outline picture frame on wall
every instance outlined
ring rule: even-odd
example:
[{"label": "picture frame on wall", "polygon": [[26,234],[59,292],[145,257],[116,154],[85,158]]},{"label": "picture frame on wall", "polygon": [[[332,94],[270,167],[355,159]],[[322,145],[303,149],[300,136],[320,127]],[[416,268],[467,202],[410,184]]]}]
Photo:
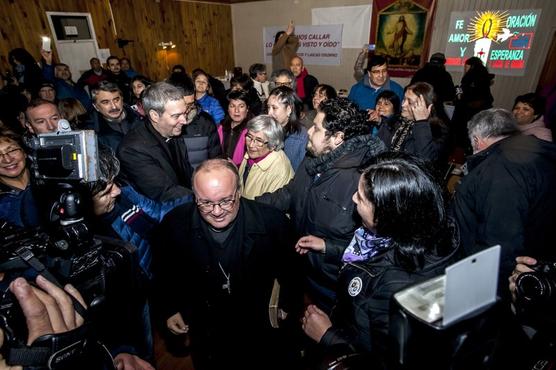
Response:
[{"label": "picture frame on wall", "polygon": [[384,56],[388,60],[390,76],[405,77],[412,75],[426,62],[430,44],[431,31],[436,3],[436,0],[375,0],[372,18],[370,43],[375,45],[375,54]]}]

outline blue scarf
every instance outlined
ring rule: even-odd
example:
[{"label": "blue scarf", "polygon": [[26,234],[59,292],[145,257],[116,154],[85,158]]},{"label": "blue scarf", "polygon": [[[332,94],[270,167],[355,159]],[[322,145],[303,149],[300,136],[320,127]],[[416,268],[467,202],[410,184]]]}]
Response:
[{"label": "blue scarf", "polygon": [[355,231],[354,236],[349,245],[344,252],[342,259],[342,261],[347,263],[349,262],[364,261],[369,259],[381,252],[389,248],[391,239],[389,238],[383,238],[376,235],[362,226]]}]

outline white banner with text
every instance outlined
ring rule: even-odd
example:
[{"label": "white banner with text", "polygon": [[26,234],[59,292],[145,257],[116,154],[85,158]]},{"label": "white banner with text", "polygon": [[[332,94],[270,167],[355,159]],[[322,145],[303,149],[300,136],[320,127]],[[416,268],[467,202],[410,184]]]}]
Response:
[{"label": "white banner with text", "polygon": [[[299,38],[300,44],[297,54],[303,59],[305,65],[341,65],[342,35],[343,25],[321,25],[319,26],[295,26],[295,35]],[[276,33],[284,29],[284,27],[277,26],[275,27],[265,27],[263,30],[263,41],[264,59],[265,63],[272,63],[272,49]]]}]

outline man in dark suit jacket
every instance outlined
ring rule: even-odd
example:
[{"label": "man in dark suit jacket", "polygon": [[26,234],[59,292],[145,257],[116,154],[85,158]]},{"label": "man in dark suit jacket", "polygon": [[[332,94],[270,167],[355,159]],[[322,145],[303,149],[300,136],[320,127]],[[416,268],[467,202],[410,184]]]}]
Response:
[{"label": "man in dark suit jacket", "polygon": [[[196,203],[179,206],[169,213],[162,222],[153,260],[156,291],[160,294],[160,311],[169,330],[175,334],[190,333],[191,347],[195,369],[222,369],[236,366],[245,369],[278,369],[297,368],[293,362],[296,356],[294,336],[290,329],[299,328],[298,319],[303,300],[297,265],[299,256],[295,254],[290,223],[285,214],[272,207],[241,198],[239,174],[234,164],[224,159],[205,160],[196,170],[193,179]],[[269,303],[276,278],[281,283],[280,306],[289,315],[279,328],[273,328],[269,315]]]},{"label": "man in dark suit jacket", "polygon": [[150,86],[144,91],[143,104],[146,116],[148,120],[136,127],[125,136],[118,151],[118,155],[121,162],[122,178],[140,192],[152,199],[158,201],[166,201],[191,194],[191,182],[192,168],[189,162],[185,143],[181,136],[183,127],[187,121],[187,116],[191,108],[186,105],[182,90],[165,82],[160,82]]}]

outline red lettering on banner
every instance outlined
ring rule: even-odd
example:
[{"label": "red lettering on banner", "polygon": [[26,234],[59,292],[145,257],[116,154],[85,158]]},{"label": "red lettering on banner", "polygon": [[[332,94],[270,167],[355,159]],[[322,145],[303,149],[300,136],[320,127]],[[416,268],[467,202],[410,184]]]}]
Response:
[{"label": "red lettering on banner", "polygon": [[490,61],[490,67],[493,68],[500,69],[504,67],[504,61],[498,60],[496,61]]},{"label": "red lettering on banner", "polygon": [[524,67],[524,61],[522,60],[515,60],[511,61],[511,68],[514,69],[523,69]]},{"label": "red lettering on banner", "polygon": [[454,57],[448,57],[447,56],[445,65],[459,66],[463,65],[463,60],[462,58]]}]

